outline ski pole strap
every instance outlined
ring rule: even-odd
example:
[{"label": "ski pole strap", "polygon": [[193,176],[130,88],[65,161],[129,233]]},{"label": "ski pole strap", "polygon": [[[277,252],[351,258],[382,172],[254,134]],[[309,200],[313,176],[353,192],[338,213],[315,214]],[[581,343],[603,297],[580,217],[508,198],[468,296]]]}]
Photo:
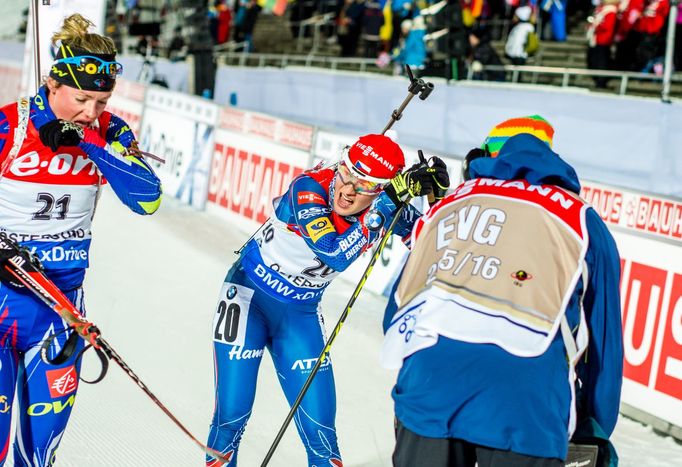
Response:
[{"label": "ski pole strap", "polygon": [[[74,354],[79,337],[78,332],[71,332],[62,348],[55,357],[49,358],[49,350],[57,336],[68,331],[66,328],[65,330],[52,334],[46,338],[41,347],[40,352],[41,360],[48,364],[58,366],[68,361]],[[93,380],[87,380],[79,376],[80,380],[88,384],[95,384],[103,380],[107,373],[109,365],[109,361],[106,355],[99,345],[95,348],[92,344],[88,344],[81,350],[77,353],[74,359],[74,365],[79,361],[87,350],[93,348],[99,359],[101,364],[101,369],[99,375]]]}]

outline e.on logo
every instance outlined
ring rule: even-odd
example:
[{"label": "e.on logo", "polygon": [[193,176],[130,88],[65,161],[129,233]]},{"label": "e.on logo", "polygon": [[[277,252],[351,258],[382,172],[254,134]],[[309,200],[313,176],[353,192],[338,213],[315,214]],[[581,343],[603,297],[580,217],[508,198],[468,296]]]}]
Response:
[{"label": "e.on logo", "polygon": [[96,176],[96,166],[85,154],[78,154],[60,153],[55,155],[46,153],[42,155],[34,151],[17,158],[12,164],[7,175],[11,178],[29,181],[37,181],[51,183],[51,180],[58,179],[59,183],[72,184],[90,184]]},{"label": "e.on logo", "polygon": [[[623,296],[623,334],[625,355],[624,368],[624,376],[629,379],[678,399],[682,401],[682,275],[651,266],[631,261],[628,275],[622,278],[625,283],[625,292]],[[622,260],[622,270],[627,271],[626,264],[627,260]]]},{"label": "e.on logo", "polygon": [[242,150],[216,143],[211,168],[208,191],[208,201],[213,202],[253,220],[264,222],[270,214],[272,209],[272,199],[282,194],[294,177],[303,172],[301,168]]}]

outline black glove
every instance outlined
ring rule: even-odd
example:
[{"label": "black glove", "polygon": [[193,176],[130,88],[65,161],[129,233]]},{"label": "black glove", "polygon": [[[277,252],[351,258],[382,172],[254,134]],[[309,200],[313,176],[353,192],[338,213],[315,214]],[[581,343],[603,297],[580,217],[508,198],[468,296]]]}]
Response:
[{"label": "black glove", "polygon": [[409,169],[395,176],[384,190],[394,203],[398,204],[406,201],[407,199],[431,194],[438,200],[442,199],[450,184],[449,177],[445,163],[439,158],[433,157],[431,166],[430,167],[423,158],[421,162],[414,165]]},{"label": "black glove", "polygon": [[82,127],[72,122],[59,119],[55,119],[44,124],[40,127],[39,132],[41,142],[55,151],[61,146],[77,146],[82,140],[84,135],[84,131]]},{"label": "black glove", "polygon": [[478,148],[474,148],[469,151],[464,160],[462,164],[462,180],[467,181],[471,179],[471,176],[469,171],[471,162],[476,159],[484,157],[491,157],[486,145],[486,149]]},{"label": "black glove", "polygon": [[396,175],[384,189],[387,194],[396,205],[405,202],[408,198],[412,198],[426,195],[433,192],[434,178],[430,170],[431,168],[422,163],[418,163],[405,171]]},{"label": "black glove", "polygon": [[21,289],[25,287],[18,279],[6,269],[6,265],[10,265],[9,260],[17,257],[26,264],[30,265],[42,271],[43,269],[39,260],[30,252],[28,248],[20,246],[15,242],[11,240],[4,234],[0,234],[0,283],[9,285],[16,289]]},{"label": "black glove", "polygon": [[428,168],[428,172],[431,173],[433,180],[433,194],[436,201],[443,199],[450,185],[450,180],[446,164],[439,158],[435,156],[431,158],[431,166]]}]

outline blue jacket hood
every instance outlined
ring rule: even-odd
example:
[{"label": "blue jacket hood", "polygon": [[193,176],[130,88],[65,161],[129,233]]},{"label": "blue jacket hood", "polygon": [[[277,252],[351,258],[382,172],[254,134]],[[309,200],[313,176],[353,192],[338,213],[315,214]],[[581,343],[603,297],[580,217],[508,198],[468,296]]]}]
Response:
[{"label": "blue jacket hood", "polygon": [[575,193],[580,193],[580,184],[575,170],[556,153],[551,150],[547,144],[530,134],[519,134],[506,141],[496,158],[479,158],[472,161],[470,165],[470,171],[472,178],[489,178],[505,180],[516,180],[523,179],[534,185],[552,185],[561,187]]}]

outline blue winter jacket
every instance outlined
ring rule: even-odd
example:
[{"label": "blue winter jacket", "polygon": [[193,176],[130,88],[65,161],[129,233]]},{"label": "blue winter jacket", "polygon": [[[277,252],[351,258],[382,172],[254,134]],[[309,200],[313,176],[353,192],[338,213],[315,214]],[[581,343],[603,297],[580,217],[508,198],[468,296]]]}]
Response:
[{"label": "blue winter jacket", "polygon": [[[567,431],[571,398],[567,377],[568,366],[561,332],[556,337],[546,352],[535,358],[517,357],[492,344],[473,344],[441,337],[435,346],[422,350],[405,359],[392,393],[397,418],[410,430],[422,436],[438,438],[459,438],[473,443],[532,456],[566,459],[568,440]],[[612,434],[617,420],[621,389],[623,355],[619,290],[620,262],[615,242],[597,213],[590,207],[585,215],[590,244],[585,259],[588,266],[588,288],[584,298],[584,307],[590,335],[588,349],[576,368],[582,385],[578,393],[578,420],[590,418],[601,426],[608,437]],[[533,184],[551,184],[579,193],[580,185],[575,171],[545,144],[531,135],[522,134],[509,139],[496,158],[482,158],[472,161],[470,168],[472,176],[509,180],[524,179]],[[579,324],[579,298],[584,286],[581,278],[565,313],[572,330]],[[385,330],[396,309],[392,293],[384,321]]]}]

